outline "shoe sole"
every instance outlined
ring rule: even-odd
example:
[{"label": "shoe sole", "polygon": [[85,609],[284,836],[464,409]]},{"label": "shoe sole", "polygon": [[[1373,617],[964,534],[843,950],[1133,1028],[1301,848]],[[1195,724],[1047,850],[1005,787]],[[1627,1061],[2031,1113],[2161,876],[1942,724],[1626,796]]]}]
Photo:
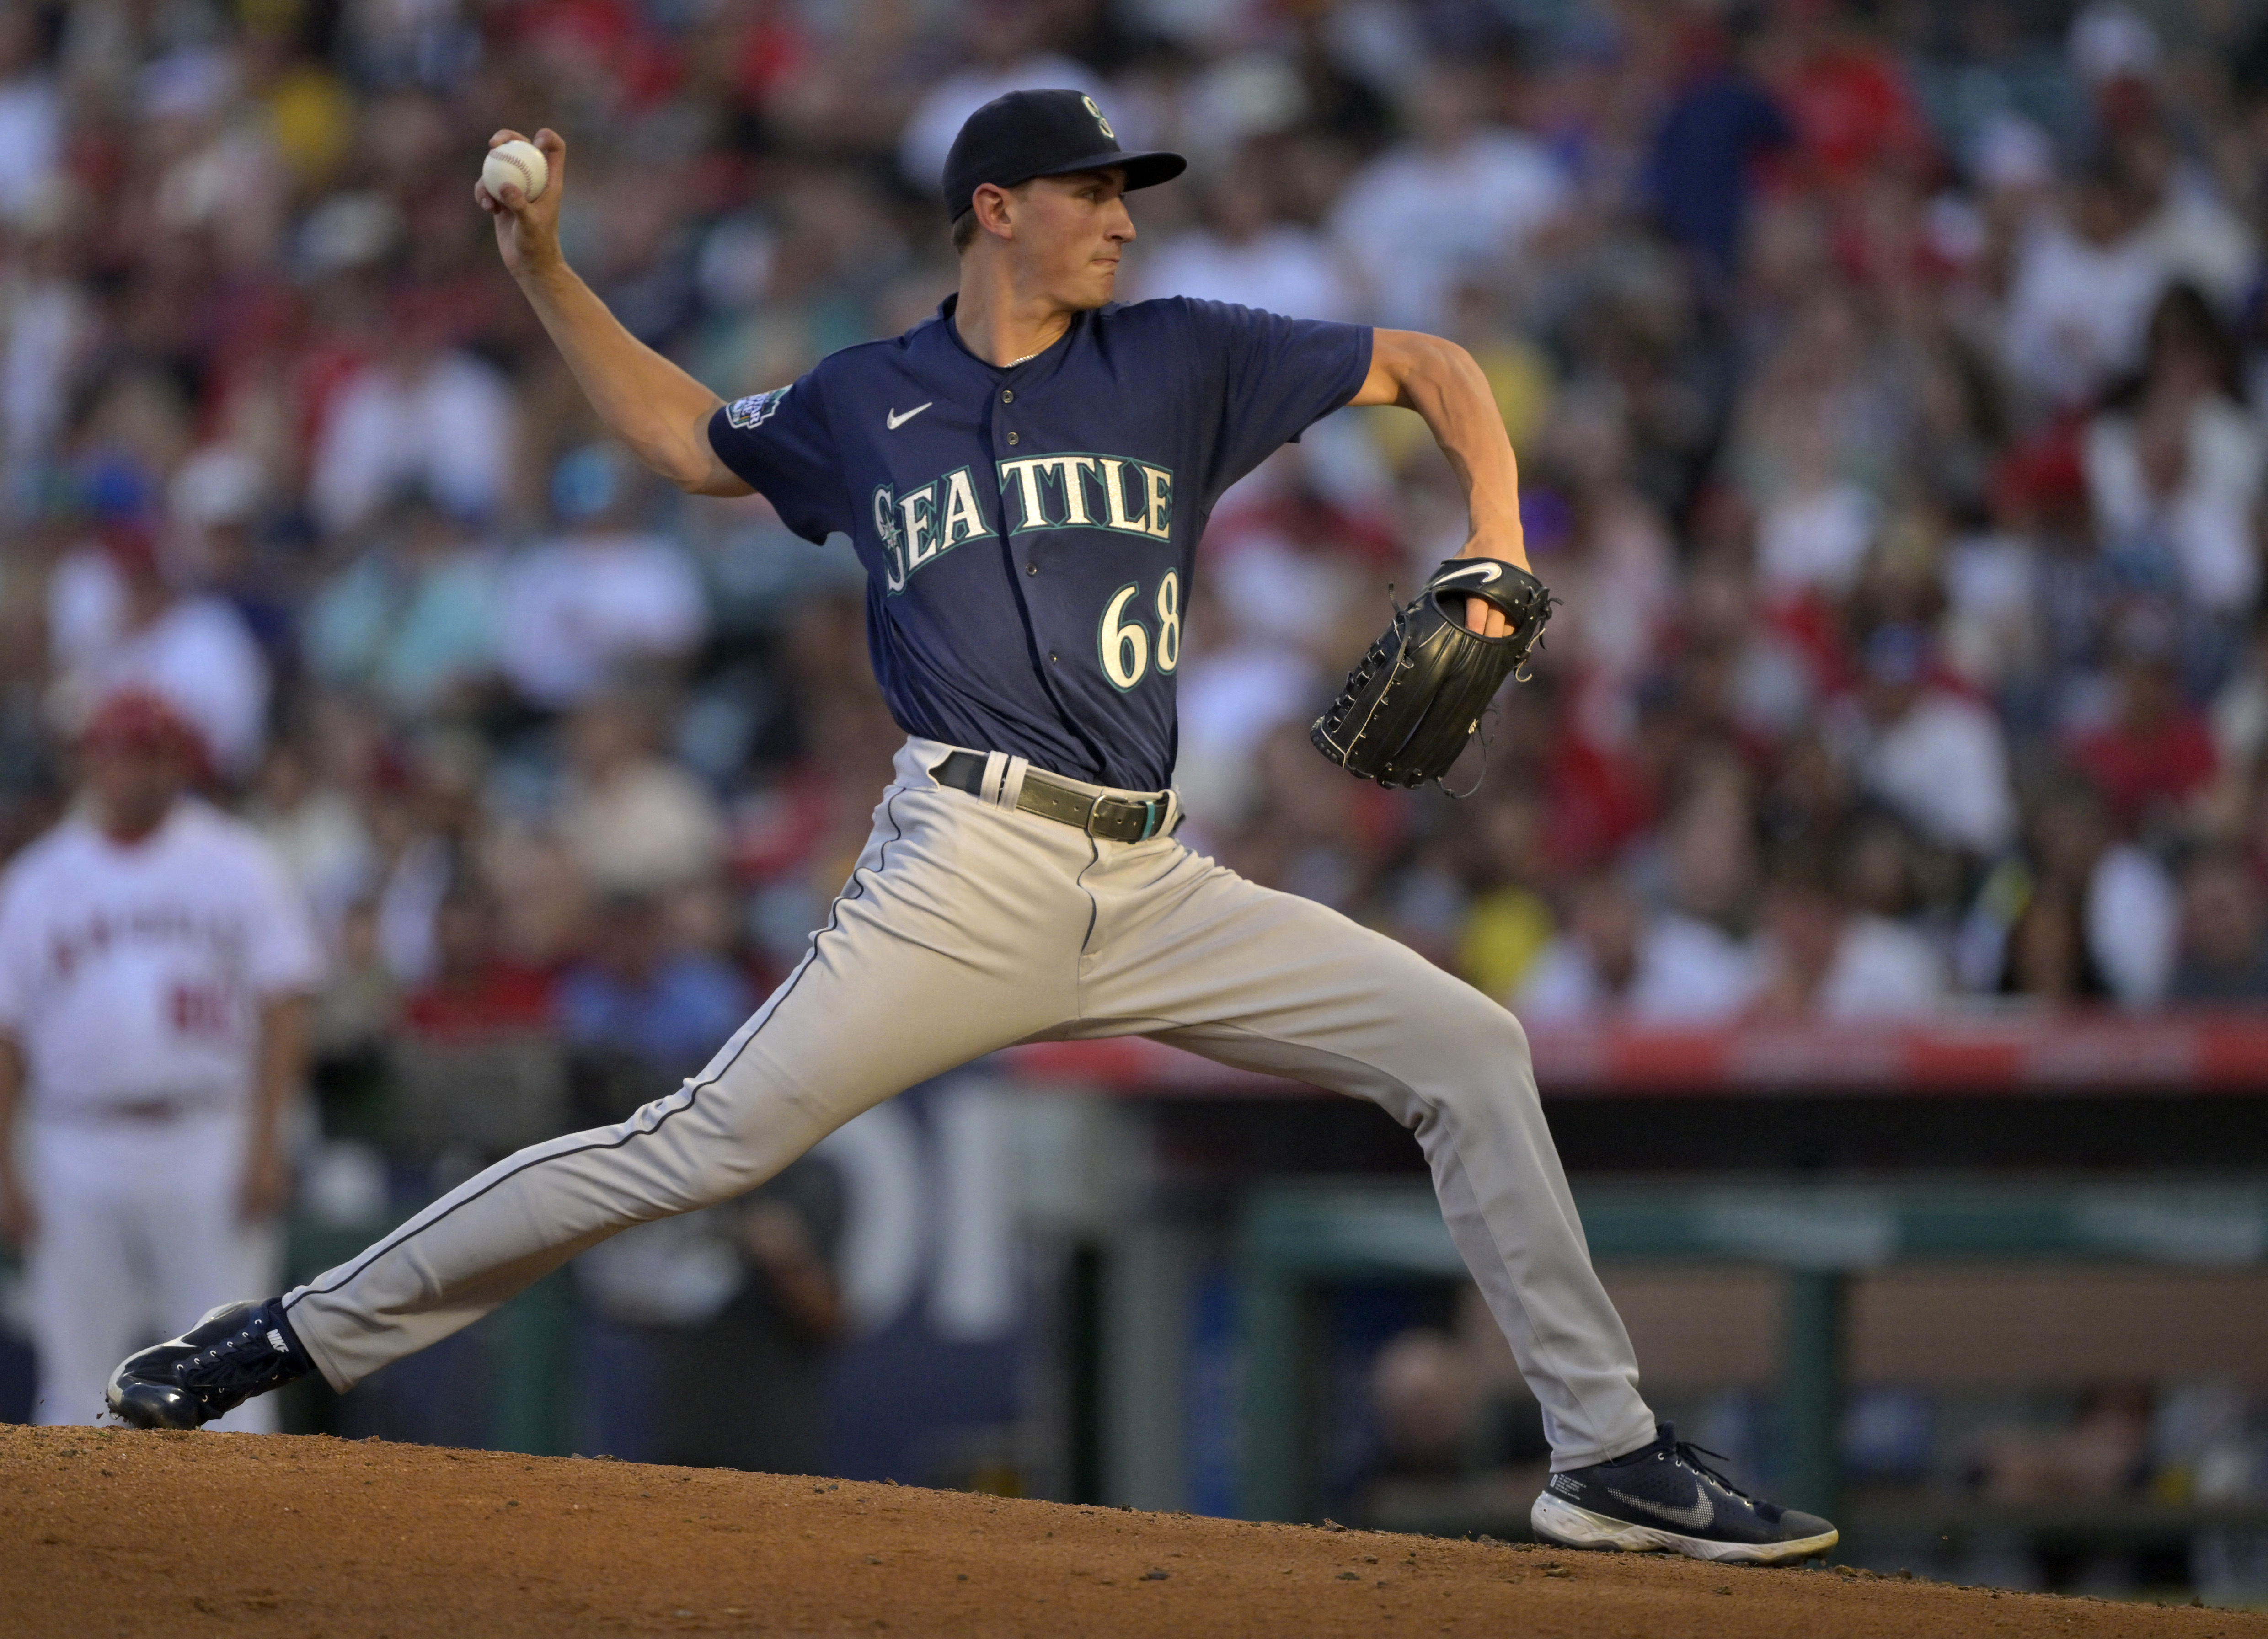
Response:
[{"label": "shoe sole", "polygon": [[1617,1519],[1580,1508],[1548,1493],[1540,1495],[1531,1508],[1530,1525],[1539,1538],[1571,1548],[1669,1553],[1714,1562],[1770,1565],[1787,1563],[1825,1553],[1839,1541],[1839,1532],[1831,1529],[1816,1536],[1781,1542],[1755,1543],[1717,1540]]},{"label": "shoe sole", "polygon": [[[176,1408],[177,1403],[195,1406],[177,1391],[167,1391],[151,1385],[137,1385],[122,1390],[114,1385],[107,1392],[106,1401],[111,1414],[132,1427],[144,1430],[193,1430],[201,1427],[203,1420],[192,1411],[185,1413]],[[136,1391],[148,1388],[147,1394]]]}]

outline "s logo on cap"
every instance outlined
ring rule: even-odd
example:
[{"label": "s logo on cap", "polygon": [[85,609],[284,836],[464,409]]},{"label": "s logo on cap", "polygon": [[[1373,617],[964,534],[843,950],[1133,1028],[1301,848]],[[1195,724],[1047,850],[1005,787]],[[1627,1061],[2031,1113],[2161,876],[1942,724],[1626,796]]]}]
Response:
[{"label": "s logo on cap", "polygon": [[1092,96],[1081,96],[1081,101],[1086,108],[1094,118],[1102,136],[1112,142],[1116,142],[1115,132]]}]

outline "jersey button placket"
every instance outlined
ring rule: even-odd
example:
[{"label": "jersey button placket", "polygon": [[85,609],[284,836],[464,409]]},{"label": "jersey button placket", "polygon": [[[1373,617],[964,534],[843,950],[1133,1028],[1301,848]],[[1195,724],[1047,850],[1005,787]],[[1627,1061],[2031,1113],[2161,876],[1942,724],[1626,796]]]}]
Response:
[{"label": "jersey button placket", "polygon": [[[1001,428],[997,417],[992,423],[996,436],[1003,446],[1014,447],[1021,444],[1019,431]],[[1016,396],[1014,389],[1004,386],[1000,389],[998,401],[1002,407],[1012,405]],[[1040,573],[1039,565],[1026,555],[1023,559],[1025,577],[1033,578]],[[1051,651],[1047,656],[1049,665],[1052,668],[1060,666],[1060,652]]]}]

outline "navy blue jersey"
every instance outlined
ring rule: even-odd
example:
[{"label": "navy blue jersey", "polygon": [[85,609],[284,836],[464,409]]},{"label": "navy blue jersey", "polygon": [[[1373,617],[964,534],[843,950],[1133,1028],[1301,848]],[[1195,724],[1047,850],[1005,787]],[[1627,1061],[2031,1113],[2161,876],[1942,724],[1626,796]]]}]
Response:
[{"label": "navy blue jersey", "polygon": [[836,531],[849,534],[868,571],[868,632],[874,668],[895,719],[909,733],[968,747],[1020,754],[1043,768],[1114,787],[1152,790],[1169,783],[1176,752],[1175,681],[1194,549],[1219,494],[1276,449],[1353,397],[1369,370],[1372,333],[1366,327],[1291,319],[1221,304],[1173,298],[1080,312],[1050,349],[1005,370],[975,357],[954,332],[950,298],[936,315],[899,338],[843,349],[794,383],[721,408],[710,424],[711,443],[725,465],[770,500],[792,531],[817,543]]}]

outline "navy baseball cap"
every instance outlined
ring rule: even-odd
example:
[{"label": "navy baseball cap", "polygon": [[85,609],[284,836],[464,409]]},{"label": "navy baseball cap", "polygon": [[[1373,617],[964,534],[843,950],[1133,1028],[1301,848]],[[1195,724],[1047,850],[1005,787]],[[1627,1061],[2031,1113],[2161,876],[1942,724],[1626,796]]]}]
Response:
[{"label": "navy baseball cap", "polygon": [[981,107],[966,120],[949,151],[942,179],[943,195],[951,218],[969,209],[975,188],[987,183],[1007,188],[1039,177],[1117,166],[1124,168],[1128,191],[1170,180],[1186,170],[1187,160],[1179,154],[1164,151],[1128,152],[1121,149],[1111,126],[1093,98],[1074,90],[1012,91]]}]

